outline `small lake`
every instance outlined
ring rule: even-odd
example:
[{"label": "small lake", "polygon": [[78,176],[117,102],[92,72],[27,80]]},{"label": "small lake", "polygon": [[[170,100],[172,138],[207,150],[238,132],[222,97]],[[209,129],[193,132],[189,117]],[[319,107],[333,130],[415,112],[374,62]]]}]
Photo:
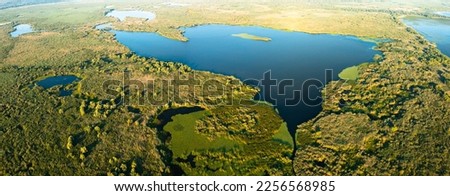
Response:
[{"label": "small lake", "polygon": [[436,44],[441,51],[448,56],[450,56],[450,19],[434,19],[419,17],[409,17],[402,20],[408,26],[412,27],[430,41]]},{"label": "small lake", "polygon": [[436,12],[436,14],[443,16],[450,17],[450,12]]},{"label": "small lake", "polygon": [[[161,60],[168,61],[182,62],[197,70],[203,70],[228,75],[232,75],[251,85],[257,85],[263,90],[255,99],[268,101],[274,105],[288,125],[290,133],[294,136],[297,125],[313,118],[321,111],[321,99],[303,102],[299,99],[320,96],[321,85],[332,80],[337,80],[339,72],[348,67],[372,60],[375,54],[381,53],[373,49],[376,43],[362,41],[353,37],[322,34],[318,35],[296,32],[289,32],[259,27],[249,26],[207,25],[183,29],[189,42],[182,42],[166,38],[155,33],[113,31],[118,41],[131,49],[136,54],[147,57],[154,57]],[[267,42],[259,41],[232,36],[234,34],[244,34],[270,38]],[[264,77],[267,79],[266,84],[275,85],[264,89],[258,82]],[[293,81],[293,84],[280,81],[285,79]],[[274,86],[281,83],[285,84],[285,88]],[[318,88],[307,84],[317,84]],[[325,73],[328,68],[332,73]],[[268,78],[269,70],[272,80]],[[309,89],[309,93],[303,92]]]},{"label": "small lake", "polygon": [[156,15],[152,12],[146,11],[139,11],[135,10],[129,11],[124,11],[114,10],[110,12],[105,15],[109,17],[114,17],[120,19],[118,20],[123,21],[128,17],[145,19],[147,20],[151,20],[155,19]]},{"label": "small lake", "polygon": [[[65,76],[55,76],[46,78],[38,82],[37,83],[37,84],[45,89],[47,89],[60,85],[65,86],[70,84],[74,82],[79,80],[79,78],[75,76],[69,75]],[[61,89],[60,92],[60,96],[68,96],[72,94],[72,92],[68,90]]]},{"label": "small lake", "polygon": [[10,33],[11,37],[19,37],[21,35],[34,32],[31,25],[27,24],[21,24],[19,25],[18,25],[14,27],[14,31]]}]

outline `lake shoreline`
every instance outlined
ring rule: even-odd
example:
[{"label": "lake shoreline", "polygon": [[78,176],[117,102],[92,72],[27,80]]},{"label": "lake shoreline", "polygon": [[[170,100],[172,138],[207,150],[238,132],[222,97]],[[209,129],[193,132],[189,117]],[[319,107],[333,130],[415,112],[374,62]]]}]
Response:
[{"label": "lake shoreline", "polygon": [[284,28],[278,28],[267,25],[257,25],[247,24],[231,23],[227,23],[217,22],[219,23],[211,22],[205,23],[199,23],[190,25],[186,25],[173,27],[174,30],[178,30],[182,34],[183,38],[170,37],[164,34],[157,31],[142,30],[124,29],[112,29],[116,31],[131,32],[137,32],[156,33],[166,38],[183,42],[187,42],[190,40],[184,35],[185,33],[183,29],[196,27],[200,26],[215,25],[223,25],[241,27],[260,27],[278,31],[291,32],[303,33],[313,35],[323,35],[344,36],[353,37],[362,40],[375,43],[377,44],[387,42],[395,40],[390,38],[385,37],[365,36],[361,36],[353,34],[342,33],[324,32],[316,33],[318,32],[293,30]]},{"label": "lake shoreline", "polygon": [[[260,78],[263,71],[274,69],[271,65],[282,65],[283,70],[292,68],[292,65],[302,62],[302,67],[312,63],[316,65],[318,63],[323,68],[317,68],[318,73],[313,73],[317,75],[300,74],[305,71],[297,70],[299,74],[295,74],[296,70],[289,71],[289,74],[285,76],[273,76],[281,80],[289,78],[295,79],[298,83],[296,87],[306,78],[310,77],[315,78],[321,78],[325,75],[321,72],[333,65],[333,69],[337,69],[333,80],[339,80],[338,73],[345,68],[367,62],[372,62],[375,54],[380,53],[380,51],[374,50],[375,43],[362,40],[355,37],[330,35],[326,34],[316,35],[299,32],[288,32],[257,26],[206,25],[184,29],[184,35],[190,38],[190,42],[182,42],[168,38],[157,33],[149,32],[112,31],[118,41],[139,56],[154,58],[164,61],[178,62],[186,64],[193,69],[201,71],[206,71],[228,76],[233,76],[239,79],[248,85],[245,80],[249,78]],[[294,139],[295,137],[296,127],[300,124],[291,120],[305,122],[313,118],[315,113],[320,113],[318,106],[313,109],[307,108],[307,104],[303,103],[295,105],[295,108],[303,108],[303,111],[298,111],[294,112],[294,109],[283,109],[284,106],[273,104],[280,115],[289,124],[289,131]],[[208,32],[217,37],[224,40],[209,40],[208,43],[215,43],[220,50],[213,50],[221,56],[233,56],[237,59],[246,59],[247,63],[239,63],[227,60],[227,58],[221,57],[213,62],[203,61],[208,59],[191,56],[190,59],[184,59],[183,54],[187,54],[186,48],[196,48],[196,50],[209,50],[210,44],[196,46],[196,43],[202,40],[212,38],[205,36]],[[315,56],[314,51],[320,51],[321,47],[325,46],[332,59],[335,58],[340,59],[334,51],[334,48],[330,48],[329,42],[333,42],[345,51],[348,49],[355,50],[347,54],[356,57],[349,60],[345,60],[341,59],[339,67],[329,62],[316,62],[318,59],[310,61],[300,59],[310,56]],[[234,39],[231,35],[240,33],[241,32],[247,32],[247,34],[262,35],[268,35],[276,41],[266,42],[241,42],[245,39]],[[272,47],[280,47],[292,48],[292,52],[298,53],[306,52],[304,57],[300,58],[298,54],[288,53],[290,57],[284,56],[285,60],[276,58],[268,58],[273,55],[280,56],[287,54],[278,54],[279,49]],[[255,96],[255,100],[268,100],[262,89],[258,86],[259,91]],[[263,61],[264,67],[257,66],[250,68],[248,63],[254,63],[250,66],[255,66],[254,61],[261,58],[261,56],[265,56]],[[171,52],[163,50],[160,48],[172,48]],[[300,113],[306,113],[298,117],[292,113]],[[226,49],[226,48],[239,45],[240,47],[232,49]],[[152,45],[152,47],[144,49],[141,47]],[[201,65],[196,60],[203,59]],[[308,46],[303,43],[308,43],[315,46]],[[320,79],[321,81],[328,82],[328,80]],[[320,95],[319,91],[313,94]],[[237,56],[235,56],[245,54],[244,57]],[[226,47],[220,47],[224,43]],[[257,95],[263,96],[257,99]],[[358,53],[364,54],[359,57]],[[311,47],[316,48],[310,51]],[[159,47],[161,50],[154,50]],[[291,40],[296,40],[294,44]],[[322,39],[329,40],[324,42]],[[248,75],[242,75],[243,72]],[[315,41],[311,42],[310,38]],[[229,54],[226,52],[233,51]],[[194,34],[198,31],[198,35]],[[231,69],[227,71],[223,69]]]}]

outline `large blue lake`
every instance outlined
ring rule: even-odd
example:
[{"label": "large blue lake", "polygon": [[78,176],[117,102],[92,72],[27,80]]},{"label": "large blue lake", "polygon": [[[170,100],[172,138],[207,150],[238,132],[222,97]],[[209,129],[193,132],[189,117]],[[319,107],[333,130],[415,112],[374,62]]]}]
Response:
[{"label": "large blue lake", "polygon": [[[322,34],[318,35],[296,32],[290,32],[250,26],[207,25],[183,29],[184,35],[189,39],[187,43],[166,38],[155,33],[135,32],[113,31],[116,35],[117,40],[139,55],[147,57],[154,57],[160,60],[182,62],[198,70],[204,70],[234,76],[252,85],[259,83],[254,80],[262,80],[265,74],[267,79],[258,84],[262,91],[255,99],[265,100],[275,105],[281,116],[288,124],[290,132],[294,134],[297,125],[313,118],[321,111],[321,99],[316,99],[320,94],[320,89],[324,83],[338,79],[339,72],[348,67],[372,60],[375,54],[380,54],[374,49],[375,43],[366,42],[351,36],[342,36]],[[271,38],[270,42],[258,41],[233,36],[231,35],[245,33],[258,36]],[[267,89],[267,86],[281,83],[285,88],[272,87]],[[270,70],[271,79],[267,78]],[[327,68],[333,72],[326,72]],[[280,82],[285,79],[289,81]],[[261,86],[262,82],[266,87]],[[308,89],[310,93],[305,93]]]},{"label": "large blue lake", "polygon": [[413,28],[420,33],[425,36],[425,38],[432,42],[434,42],[441,51],[448,56],[450,56],[450,19],[434,19],[418,17],[412,17],[408,18],[405,18],[403,21],[405,24]]}]

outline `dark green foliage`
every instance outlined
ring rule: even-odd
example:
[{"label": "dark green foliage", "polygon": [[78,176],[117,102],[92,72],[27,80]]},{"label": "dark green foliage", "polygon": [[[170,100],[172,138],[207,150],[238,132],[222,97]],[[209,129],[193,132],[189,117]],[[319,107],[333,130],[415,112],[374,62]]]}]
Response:
[{"label": "dark green foliage", "polygon": [[[116,170],[117,164],[130,164],[134,161],[139,169],[134,172],[143,175],[160,175],[164,167],[159,159],[159,154],[155,148],[156,142],[154,130],[144,125],[127,126],[126,120],[132,115],[120,107],[115,110],[111,110],[111,114],[105,117],[95,117],[91,111],[87,111],[83,117],[79,113],[79,108],[84,100],[72,96],[66,97],[60,97],[39,87],[30,88],[19,81],[13,85],[7,82],[7,78],[2,79],[1,88],[10,90],[4,92],[0,106],[2,106],[0,123],[2,127],[1,140],[2,158],[0,172],[4,175],[106,175],[110,173],[117,175],[131,175],[131,170]],[[16,77],[22,73],[7,73]],[[117,159],[112,165],[108,159]]]},{"label": "dark green foliage", "polygon": [[212,138],[223,136],[246,143],[251,143],[269,139],[277,132],[281,125],[282,119],[273,110],[269,105],[250,102],[239,105],[218,107],[211,110],[208,115],[201,120],[197,122],[197,131]]},{"label": "dark green foliage", "polygon": [[176,159],[176,163],[181,167],[186,175],[202,176],[205,175],[247,176],[272,175],[278,176],[285,175],[292,175],[292,161],[290,157],[292,153],[292,149],[285,145],[275,142],[266,141],[268,142],[245,145],[243,149],[225,150],[214,150],[194,151]]},{"label": "dark green foliage", "polygon": [[186,175],[292,175],[292,162],[291,158],[293,149],[292,145],[283,141],[273,139],[274,135],[281,131],[285,131],[289,136],[287,129],[280,129],[283,121],[271,106],[263,103],[256,103],[252,101],[245,101],[245,103],[237,101],[235,105],[215,107],[209,110],[173,117],[173,121],[166,125],[163,129],[171,133],[171,137],[167,144],[173,153],[171,164],[176,165],[179,171]]},{"label": "dark green foliage", "polygon": [[[161,62],[153,59],[143,59],[130,54],[126,55],[111,55],[88,60],[82,60],[74,65],[66,64],[56,67],[50,67],[41,65],[21,67],[17,66],[4,66],[0,68],[0,88],[3,89],[0,98],[1,156],[7,158],[1,159],[0,174],[5,175],[161,175],[167,169],[160,157],[160,152],[157,148],[160,143],[156,136],[156,129],[150,124],[159,112],[168,107],[167,103],[163,105],[140,104],[132,95],[147,89],[131,90],[130,105],[123,105],[121,101],[124,89],[118,88],[115,95],[107,94],[102,84],[106,81],[115,79],[119,81],[123,78],[123,70],[130,70],[132,79],[139,80],[148,78],[167,79],[173,79],[177,74],[192,72],[189,68],[182,64]],[[254,89],[246,87],[236,79],[203,72],[195,72],[200,81],[205,78],[216,78],[218,82],[228,85],[235,95],[248,98],[253,96]],[[56,86],[46,90],[35,84],[38,80],[51,75],[67,75],[77,75],[81,81],[65,86]],[[182,101],[170,100],[172,107],[179,104],[202,105],[208,103],[202,101],[205,97],[214,98],[213,94],[200,94],[195,96],[191,91],[188,99]],[[74,91],[72,96],[60,97],[59,92],[61,88]]]}]

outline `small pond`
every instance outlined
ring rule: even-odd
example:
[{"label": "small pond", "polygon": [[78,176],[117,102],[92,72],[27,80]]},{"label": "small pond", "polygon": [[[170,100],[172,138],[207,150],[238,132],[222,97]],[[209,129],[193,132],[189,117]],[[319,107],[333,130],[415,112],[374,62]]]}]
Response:
[{"label": "small pond", "polygon": [[18,36],[23,35],[25,34],[34,32],[31,25],[27,24],[21,24],[19,25],[18,25],[14,27],[14,31],[10,33],[11,37],[20,37]]},{"label": "small pond", "polygon": [[[75,76],[69,75],[65,75],[67,76],[55,76],[46,78],[37,82],[37,84],[45,89],[47,89],[52,88],[52,87],[61,85],[64,86],[68,85],[74,82],[79,80],[79,78]],[[60,91],[60,96],[68,96],[72,94],[72,91],[61,88]]]},{"label": "small pond", "polygon": [[436,12],[436,14],[438,14],[442,16],[450,17],[450,12]]}]

